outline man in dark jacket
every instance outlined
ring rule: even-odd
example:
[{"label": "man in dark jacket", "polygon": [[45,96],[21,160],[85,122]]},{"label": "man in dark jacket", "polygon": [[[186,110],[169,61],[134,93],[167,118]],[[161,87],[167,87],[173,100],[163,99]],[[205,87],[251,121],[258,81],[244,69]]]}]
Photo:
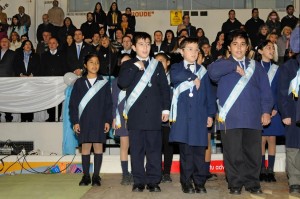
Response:
[{"label": "man in dark jacket", "polygon": [[246,31],[248,34],[250,38],[251,42],[251,44],[255,43],[256,39],[258,35],[258,33],[260,26],[264,24],[264,22],[263,20],[259,18],[259,13],[258,8],[253,8],[252,11],[252,18],[247,21],[245,25]]},{"label": "man in dark jacket", "polygon": [[98,24],[94,22],[94,18],[93,13],[89,12],[88,11],[86,18],[87,16],[87,20],[86,22],[82,24],[80,28],[82,32],[85,39],[84,40],[85,42],[90,43],[92,42],[92,38],[94,34],[95,33],[99,32],[99,28]]},{"label": "man in dark jacket", "polygon": [[298,18],[293,15],[294,13],[294,6],[292,5],[288,5],[286,8],[287,15],[286,16],[282,18],[281,23],[281,29],[282,29],[286,26],[288,26],[292,28],[293,30],[297,24],[298,20]]},{"label": "man in dark jacket", "polygon": [[230,10],[228,13],[229,19],[225,22],[223,23],[222,28],[222,32],[224,32],[226,34],[234,30],[240,29],[241,24],[242,25],[240,21],[238,21],[235,17],[235,10]]}]

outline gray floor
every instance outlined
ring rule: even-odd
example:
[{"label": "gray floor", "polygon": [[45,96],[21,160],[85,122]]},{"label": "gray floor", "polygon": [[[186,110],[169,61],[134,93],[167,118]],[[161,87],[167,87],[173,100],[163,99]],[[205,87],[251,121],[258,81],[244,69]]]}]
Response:
[{"label": "gray floor", "polygon": [[131,190],[132,186],[124,186],[120,185],[121,174],[105,174],[101,175],[102,179],[102,187],[93,187],[81,198],[86,199],[97,199],[101,198],[110,199],[127,199],[131,198],[138,199],[173,199],[192,198],[215,199],[220,199],[218,198],[226,199],[237,198],[242,199],[255,198],[262,199],[260,198],[273,199],[291,199],[300,198],[300,194],[290,195],[288,191],[288,187],[286,175],[285,173],[276,173],[277,183],[262,183],[261,185],[264,193],[260,195],[253,195],[243,190],[241,195],[237,196],[230,195],[228,192],[227,185],[224,174],[218,174],[218,180],[214,181],[208,181],[206,186],[208,193],[206,194],[184,194],[181,190],[179,179],[179,175],[177,174],[172,175],[173,181],[172,183],[159,184],[163,192],[157,193],[150,193],[146,190],[141,193],[133,193]]}]

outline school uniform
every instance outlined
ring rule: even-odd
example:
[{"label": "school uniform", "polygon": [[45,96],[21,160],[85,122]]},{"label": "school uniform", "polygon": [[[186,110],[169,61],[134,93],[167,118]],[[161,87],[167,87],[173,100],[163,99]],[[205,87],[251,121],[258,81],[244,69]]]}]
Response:
[{"label": "school uniform", "polygon": [[[273,96],[274,104],[273,110],[277,110],[277,114],[273,117],[271,118],[271,122],[268,126],[264,126],[262,133],[262,136],[283,136],[284,134],[284,124],[283,126],[281,115],[279,111],[278,113],[278,107],[277,103],[278,95],[278,85],[279,71],[277,70],[273,80],[271,84],[271,88]],[[262,65],[263,67],[266,71],[267,72],[269,71],[272,63],[270,62],[268,63],[262,62]]]},{"label": "school uniform", "polygon": [[[286,146],[287,150],[286,149],[287,161],[287,171],[289,179],[288,178],[289,185],[300,185],[300,168],[298,163],[296,163],[300,161],[300,129],[299,125],[296,125],[296,117],[299,112],[299,97],[298,100],[294,97],[292,93],[288,95],[288,92],[291,80],[295,78],[298,70],[299,70],[300,58],[300,54],[295,59],[291,59],[286,62],[280,67],[279,84],[278,89],[279,87],[278,107],[283,119],[287,118],[291,118],[291,125],[285,125]],[[298,110],[296,109],[298,105]]]},{"label": "school uniform", "polygon": [[[85,143],[105,143],[106,139],[106,135],[104,132],[104,124],[107,123],[111,124],[112,120],[112,100],[110,86],[107,82],[99,91],[98,91],[88,103],[82,113],[81,117],[79,119],[79,114],[78,107],[82,99],[88,91],[92,86],[86,77],[82,77],[75,82],[71,95],[69,107],[70,119],[72,124],[80,124],[80,134],[78,134],[78,139],[80,144]],[[100,74],[94,84],[99,80],[103,80],[103,78]]]},{"label": "school uniform", "polygon": [[112,113],[114,120],[116,117],[116,110],[118,109],[120,115],[121,127],[117,129],[115,129],[115,135],[122,137],[124,136],[128,136],[128,131],[126,128],[125,120],[123,116],[124,105],[125,103],[125,98],[121,101],[119,105],[118,104],[118,97],[121,90],[118,86],[117,84],[118,78],[117,78],[112,81],[112,98],[113,104]]},{"label": "school uniform", "polygon": [[[139,185],[141,191],[145,184],[152,185],[158,185],[161,179],[161,145],[162,141],[161,136],[161,126],[162,110],[169,110],[170,106],[170,91],[164,69],[161,63],[159,61],[150,81],[144,90],[140,94],[136,101],[132,106],[128,113],[127,127],[129,131],[129,135],[132,166],[132,172],[135,185]],[[121,89],[126,89],[126,101],[133,90],[140,80],[145,70],[140,70],[134,63],[140,60],[136,57],[123,63],[119,76],[118,83]],[[144,166],[144,159],[146,153],[147,161],[145,168]],[[145,68],[147,68],[150,60],[145,61]]]},{"label": "school uniform", "polygon": [[[228,185],[230,189],[230,193],[240,193],[242,187],[245,186],[245,188],[251,192],[257,193],[261,192],[259,177],[261,165],[261,129],[262,131],[261,117],[263,113],[271,113],[273,105],[273,100],[272,93],[266,71],[262,68],[258,62],[255,62],[255,66],[253,74],[249,81],[227,114],[225,122],[217,124],[221,133],[223,148],[223,154],[225,166],[225,170],[228,181]],[[223,106],[228,97],[241,77],[236,71],[237,66],[241,64],[231,56],[228,60],[220,59],[211,64],[208,68],[209,75],[212,80],[218,83],[217,96],[220,106]],[[244,64],[246,70],[249,66],[250,60],[244,57]]]},{"label": "school uniform", "polygon": [[[216,111],[215,100],[208,75],[206,73],[202,78],[199,90],[194,86],[192,90],[189,89],[181,93],[178,98],[176,122],[172,124],[170,136],[170,142],[178,142],[180,150],[180,182],[183,184],[188,184],[193,178],[195,185],[204,185],[206,181],[207,172],[205,169],[205,151],[208,144],[207,118],[209,117],[213,118]],[[185,81],[194,81],[197,77],[194,72],[199,70],[200,65],[195,65],[195,70],[193,73],[187,66],[187,61],[182,61],[182,62],[172,65],[171,70],[171,81],[175,89],[177,88],[179,84]],[[192,98],[190,93],[193,93]]]}]

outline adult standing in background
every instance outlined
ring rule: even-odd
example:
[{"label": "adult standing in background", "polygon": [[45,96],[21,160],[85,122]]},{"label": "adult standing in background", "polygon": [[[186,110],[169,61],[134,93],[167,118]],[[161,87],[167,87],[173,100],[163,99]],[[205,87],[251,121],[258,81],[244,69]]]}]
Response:
[{"label": "adult standing in background", "polygon": [[281,22],[281,26],[282,30],[285,26],[288,26],[292,28],[293,30],[297,24],[298,20],[298,18],[293,15],[294,13],[294,7],[293,5],[289,5],[286,7],[286,11],[287,15],[286,16],[282,18]]},{"label": "adult standing in background", "polygon": [[97,23],[99,27],[99,28],[104,27],[106,31],[107,25],[106,13],[103,11],[102,4],[99,2],[97,2],[94,9],[93,16],[94,14],[94,19],[95,23]]},{"label": "adult standing in background", "polygon": [[49,22],[53,24],[55,28],[55,32],[59,30],[59,28],[63,26],[64,24],[64,19],[65,15],[63,9],[59,7],[58,8],[59,2],[56,0],[54,0],[53,3],[53,7],[48,10],[49,20]]},{"label": "adult standing in background", "polygon": [[235,14],[235,10],[230,10],[228,13],[229,18],[228,19],[227,21],[223,23],[221,30],[226,34],[234,30],[240,29],[241,24],[242,25],[240,21],[236,19]]},{"label": "adult standing in background", "polygon": [[267,19],[266,24],[268,27],[270,31],[271,32],[275,32],[279,37],[281,33],[281,25],[279,16],[277,12],[273,10],[273,11],[270,12]]},{"label": "adult standing in background", "polygon": [[8,28],[7,33],[9,39],[11,39],[11,36],[13,32],[17,32],[20,36],[24,35],[28,37],[26,34],[26,28],[23,24],[22,26],[19,19],[15,14],[12,18],[12,20],[11,24]]},{"label": "adult standing in background", "polygon": [[86,16],[87,20],[87,21],[82,24],[80,28],[84,36],[84,41],[90,44],[92,42],[92,38],[94,34],[99,32],[99,26],[94,21],[94,17],[93,13],[89,12],[88,12]]},{"label": "adult standing in background", "polygon": [[264,21],[263,20],[259,18],[259,13],[258,8],[253,8],[252,11],[252,15],[251,19],[248,20],[245,25],[246,32],[247,32],[250,38],[252,47],[256,47],[252,45],[256,43],[257,43],[257,37],[259,30],[259,29],[264,23]]},{"label": "adult standing in background", "polygon": [[73,37],[75,32],[77,28],[74,26],[72,21],[70,17],[66,17],[64,20],[63,25],[64,23],[63,27],[60,28],[58,32],[58,35],[59,43],[62,44],[66,43],[67,36],[70,35]]},{"label": "adult standing in background", "polygon": [[54,35],[54,28],[53,23],[52,25],[49,21],[49,15],[47,14],[43,14],[42,19],[43,23],[38,26],[36,35],[37,37],[37,39],[39,43],[43,41],[43,32],[45,32],[46,31],[51,33],[51,35]]},{"label": "adult standing in background", "polygon": [[25,29],[26,33],[24,33],[28,36],[29,29],[31,25],[31,19],[29,15],[25,14],[25,8],[22,6],[21,5],[18,9],[18,12],[20,12],[16,15],[19,20],[21,25],[24,26],[25,26]]},{"label": "adult standing in background", "polygon": [[[184,14],[182,18],[183,21],[182,24],[178,25],[178,27],[185,26],[185,30],[186,28],[188,32],[188,36],[191,37],[196,38],[196,27],[191,25],[190,20],[190,16],[188,14]],[[178,31],[178,34],[180,31],[182,30]]]},{"label": "adult standing in background", "polygon": [[131,32],[135,32],[136,20],[134,15],[132,14],[130,6],[129,8],[128,6],[125,10],[125,14],[127,15],[129,26],[131,30]]},{"label": "adult standing in background", "polygon": [[7,14],[3,12],[3,8],[4,7],[0,6],[0,22],[3,26],[3,27],[6,31],[8,27],[7,20]]},{"label": "adult standing in background", "polygon": [[122,19],[122,15],[120,11],[118,9],[117,3],[115,2],[114,1],[111,5],[110,9],[107,15],[107,21],[109,36],[111,40],[115,39],[113,38],[114,36],[115,30],[120,23],[121,23]]}]

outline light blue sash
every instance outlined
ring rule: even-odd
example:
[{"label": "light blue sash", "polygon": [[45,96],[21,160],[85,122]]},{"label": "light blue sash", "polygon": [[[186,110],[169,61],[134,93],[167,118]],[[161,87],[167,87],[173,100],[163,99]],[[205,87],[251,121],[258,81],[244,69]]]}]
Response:
[{"label": "light blue sash", "polygon": [[[185,91],[194,87],[194,82],[192,81],[185,81],[181,83],[180,83],[177,88],[173,90],[173,96],[172,101],[170,114],[169,119],[170,122],[176,122],[177,114],[177,108],[178,98],[181,93]],[[201,80],[206,73],[208,71],[204,68],[206,67],[201,66],[197,72],[196,73],[196,74],[200,80]]]},{"label": "light blue sash", "polygon": [[267,74],[268,76],[269,81],[270,85],[271,85],[276,73],[278,68],[279,68],[279,66],[275,64],[272,64]]},{"label": "light blue sash", "polygon": [[116,111],[116,124],[117,128],[120,128],[121,126],[121,119],[120,114],[118,108],[121,102],[125,99],[126,95],[126,91],[121,90],[118,96],[118,99]]},{"label": "light blue sash", "polygon": [[296,77],[291,80],[289,88],[288,95],[291,93],[293,93],[294,97],[298,97],[299,88],[300,84],[300,67],[297,72]]},{"label": "light blue sash", "polygon": [[125,103],[123,114],[124,117],[127,121],[129,111],[133,104],[134,104],[141,94],[146,87],[146,86],[150,84],[151,85],[150,81],[153,74],[156,69],[158,62],[156,59],[152,58],[148,66],[140,80],[131,93],[127,99]]},{"label": "light blue sash", "polygon": [[255,61],[253,60],[251,60],[249,65],[245,72],[245,75],[241,77],[231,92],[229,96],[225,102],[222,108],[220,104],[218,99],[217,101],[219,111],[218,120],[219,122],[224,123],[226,119],[226,117],[228,113],[239,96],[251,78],[255,70]]},{"label": "light blue sash", "polygon": [[98,80],[88,91],[85,95],[80,102],[78,109],[79,107],[79,120],[84,109],[88,103],[99,90],[108,82],[105,78],[104,80]]}]

